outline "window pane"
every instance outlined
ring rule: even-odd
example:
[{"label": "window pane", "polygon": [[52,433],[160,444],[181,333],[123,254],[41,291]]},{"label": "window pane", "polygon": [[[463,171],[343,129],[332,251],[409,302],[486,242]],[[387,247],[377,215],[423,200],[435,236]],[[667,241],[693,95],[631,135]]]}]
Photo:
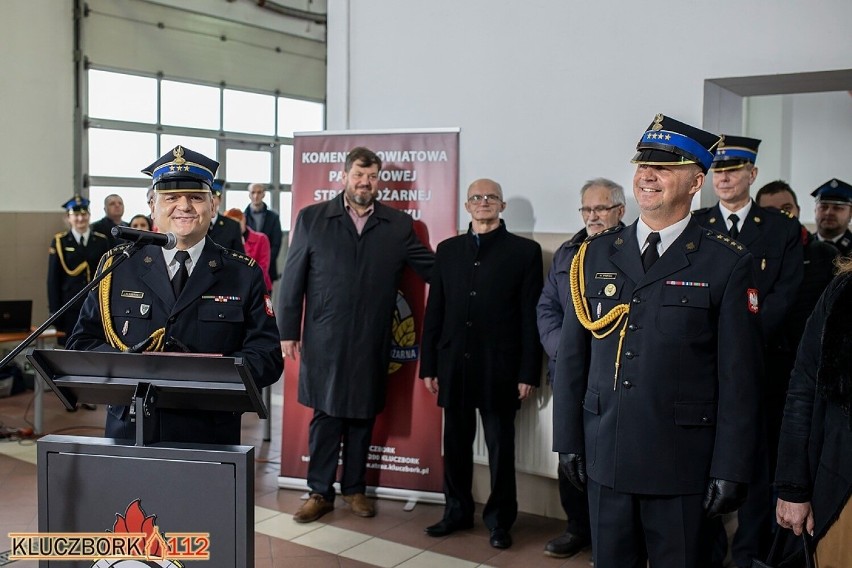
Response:
[{"label": "window pane", "polygon": [[275,96],[225,89],[223,95],[224,106],[223,113],[224,130],[230,132],[238,132],[269,135],[274,135],[275,119]]},{"label": "window pane", "polygon": [[282,231],[289,231],[291,227],[292,197],[292,192],[280,192],[280,205],[279,212]]},{"label": "window pane", "polygon": [[163,134],[160,136],[161,144],[160,156],[161,155],[179,145],[187,147],[208,157],[215,160],[217,155],[217,147],[218,143],[216,139],[177,135],[171,135]]},{"label": "window pane", "polygon": [[279,109],[278,124],[278,135],[284,137],[292,137],[294,132],[320,131],[324,129],[324,104],[287,98],[278,98]]},{"label": "window pane", "polygon": [[271,153],[264,151],[259,151],[228,149],[226,152],[226,177],[228,182],[242,183],[249,183],[259,181],[265,182],[270,179],[272,157]]},{"label": "window pane", "polygon": [[280,184],[292,184],[293,174],[293,146],[285,145],[280,146]]},{"label": "window pane", "polygon": [[105,214],[103,210],[104,199],[109,195],[116,194],[122,197],[124,203],[125,209],[123,220],[129,223],[132,217],[137,214],[149,215],[150,210],[146,202],[147,187],[133,188],[122,187],[92,186],[89,190],[91,220],[94,221],[101,219]]},{"label": "window pane", "polygon": [[148,177],[140,171],[157,159],[156,134],[102,129],[90,129],[88,133],[89,143],[89,161],[88,174],[92,176],[104,176],[142,178]]},{"label": "window pane", "polygon": [[[225,205],[225,209],[237,208],[243,211],[250,203],[250,199],[248,191],[240,190],[226,190],[224,198]],[[264,196],[263,202],[271,209],[271,195],[269,191],[267,191]]]},{"label": "window pane", "polygon": [[220,99],[219,88],[171,81],[161,81],[162,102],[161,119],[162,124],[219,130]]},{"label": "window pane", "polygon": [[157,79],[96,70],[88,70],[88,107],[87,114],[91,117],[137,122],[156,123]]}]

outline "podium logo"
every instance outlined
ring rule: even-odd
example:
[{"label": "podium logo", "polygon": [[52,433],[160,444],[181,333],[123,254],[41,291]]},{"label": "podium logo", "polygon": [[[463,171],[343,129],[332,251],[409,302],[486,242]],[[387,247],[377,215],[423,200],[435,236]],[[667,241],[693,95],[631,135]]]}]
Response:
[{"label": "podium logo", "polygon": [[141,499],[136,499],[128,505],[123,516],[118,512],[112,530],[102,533],[9,533],[11,544],[8,560],[93,560],[92,568],[132,568],[140,566],[156,566],[162,568],[182,568],[185,560],[209,560],[210,533],[161,533],[156,523],[156,515],[146,515],[141,506]]}]

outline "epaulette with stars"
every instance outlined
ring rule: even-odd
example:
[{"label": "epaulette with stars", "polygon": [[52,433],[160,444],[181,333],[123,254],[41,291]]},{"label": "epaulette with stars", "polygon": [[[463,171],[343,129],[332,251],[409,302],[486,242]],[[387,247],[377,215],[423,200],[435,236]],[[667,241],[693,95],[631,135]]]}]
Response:
[{"label": "epaulette with stars", "polygon": [[626,227],[621,225],[617,225],[592,235],[586,237],[585,241],[588,242],[597,238],[608,234],[612,234],[622,230]]},{"label": "epaulette with stars", "polygon": [[226,257],[231,259],[238,260],[250,266],[256,266],[256,261],[252,258],[240,252],[229,249],[224,249]]},{"label": "epaulette with stars", "polygon": [[732,250],[737,252],[741,255],[745,254],[748,252],[746,248],[736,240],[731,238],[729,235],[710,229],[704,229],[705,235],[709,241],[716,242],[726,245]]}]

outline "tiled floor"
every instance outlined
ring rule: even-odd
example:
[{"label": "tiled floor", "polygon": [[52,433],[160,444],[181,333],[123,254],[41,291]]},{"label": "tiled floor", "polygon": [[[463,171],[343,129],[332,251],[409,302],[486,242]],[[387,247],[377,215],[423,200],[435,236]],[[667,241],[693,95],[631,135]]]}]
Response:
[{"label": "tiled floor", "polygon": [[[408,568],[447,568],[484,566],[505,567],[588,568],[591,560],[587,551],[571,559],[555,559],[542,555],[544,543],[565,529],[562,521],[522,513],[512,531],[514,546],[502,552],[489,546],[487,532],[480,522],[474,528],[439,539],[426,536],[422,529],[441,518],[441,506],[419,504],[411,511],[405,511],[401,501],[381,500],[377,503],[377,517],[367,519],[353,516],[341,499],[337,499],[337,508],[320,522],[303,525],[292,522],[292,514],[301,504],[301,492],[278,488],[281,416],[280,382],[277,394],[273,394],[271,442],[263,442],[264,423],[256,418],[247,416],[243,419],[242,442],[256,446],[255,513],[256,568],[298,567],[313,568],[339,567],[398,566]],[[8,532],[37,531],[37,489],[34,440],[2,438],[0,442],[0,555],[9,549]],[[103,410],[66,412],[52,393],[45,393],[45,433],[99,436],[102,432]],[[15,428],[31,426],[33,393],[29,392],[0,400],[0,425]],[[36,562],[20,561],[8,565],[13,568],[35,568]]]}]

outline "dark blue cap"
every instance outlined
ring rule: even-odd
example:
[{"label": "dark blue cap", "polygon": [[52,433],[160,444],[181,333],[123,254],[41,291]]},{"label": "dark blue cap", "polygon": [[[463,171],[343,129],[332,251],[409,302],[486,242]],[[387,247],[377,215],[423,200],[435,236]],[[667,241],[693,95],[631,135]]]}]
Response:
[{"label": "dark blue cap", "polygon": [[224,188],[225,183],[225,179],[214,179],[211,186],[211,189],[214,195],[221,196]]},{"label": "dark blue cap", "polygon": [[815,197],[817,202],[825,203],[846,204],[852,204],[852,185],[836,178],[833,178],[819,187],[810,194]]},{"label": "dark blue cap", "polygon": [[657,114],[654,120],[645,132],[637,145],[637,152],[631,161],[636,164],[655,165],[674,165],[697,164],[706,173],[712,163],[714,149],[721,139],[719,136],[696,128],[661,114]]},{"label": "dark blue cap", "polygon": [[752,138],[728,135],[723,135],[722,139],[717,148],[711,168],[715,171],[724,171],[738,169],[749,163],[755,164],[758,151],[758,147],[761,140]]},{"label": "dark blue cap", "polygon": [[72,198],[63,204],[62,203],[62,208],[70,212],[89,212],[89,207],[90,201],[78,194],[75,194]]},{"label": "dark blue cap", "polygon": [[219,163],[201,154],[181,146],[177,146],[141,171],[152,177],[152,187],[159,192],[176,191],[210,191]]}]

